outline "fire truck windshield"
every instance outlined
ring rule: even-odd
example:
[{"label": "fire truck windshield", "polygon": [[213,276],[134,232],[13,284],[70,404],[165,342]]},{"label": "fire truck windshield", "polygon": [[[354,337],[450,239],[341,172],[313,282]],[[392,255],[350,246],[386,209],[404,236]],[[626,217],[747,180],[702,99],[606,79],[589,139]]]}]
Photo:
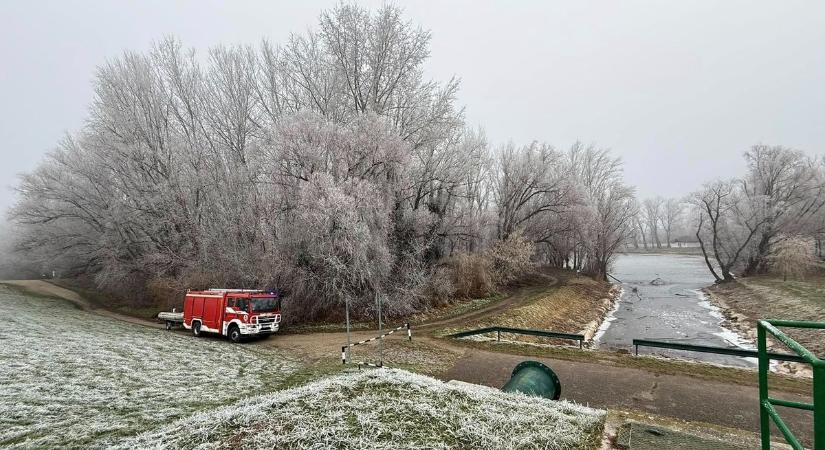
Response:
[{"label": "fire truck windshield", "polygon": [[252,310],[256,312],[272,311],[280,309],[280,300],[275,297],[264,297],[262,298],[254,298],[250,299]]}]

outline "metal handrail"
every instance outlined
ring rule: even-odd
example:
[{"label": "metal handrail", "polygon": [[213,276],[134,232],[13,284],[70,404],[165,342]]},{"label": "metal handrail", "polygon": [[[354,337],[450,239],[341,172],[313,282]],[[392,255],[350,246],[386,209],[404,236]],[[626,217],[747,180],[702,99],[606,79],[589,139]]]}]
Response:
[{"label": "metal handrail", "polygon": [[[757,339],[759,368],[759,396],[761,443],[762,450],[771,450],[770,433],[770,424],[772,420],[794,450],[803,450],[802,445],[779,415],[774,406],[780,406],[812,411],[814,416],[814,445],[813,450],[825,450],[825,362],[776,327],[786,327],[812,329],[825,329],[825,323],[804,321],[772,320],[758,320],[757,325]],[[767,352],[767,331],[796,353],[806,363],[811,364],[813,371],[813,403],[806,403],[770,398],[768,394],[768,376],[770,361],[773,357],[771,353]]]},{"label": "metal handrail", "polygon": [[[745,349],[711,346],[688,344],[673,342],[642,339],[633,339],[632,343],[635,347],[635,354],[638,355],[638,349],[640,346],[706,353],[720,354],[725,355],[744,357],[758,358],[758,351]],[[778,353],[769,353],[771,359],[794,362],[807,362],[804,358],[797,355]]]},{"label": "metal handrail", "polygon": [[499,326],[493,326],[459,332],[449,335],[449,337],[458,338],[487,333],[496,332],[500,342],[500,334],[505,333],[518,334],[569,340],[574,340],[579,342],[579,348],[582,348],[585,337],[584,335],[543,330],[519,328]]}]

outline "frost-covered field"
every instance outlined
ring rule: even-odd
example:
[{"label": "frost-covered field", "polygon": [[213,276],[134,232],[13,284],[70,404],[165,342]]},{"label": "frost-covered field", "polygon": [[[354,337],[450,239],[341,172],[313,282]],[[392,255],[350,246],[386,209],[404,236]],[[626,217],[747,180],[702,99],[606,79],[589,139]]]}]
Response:
[{"label": "frost-covered field", "polygon": [[241,398],[273,390],[284,377],[300,368],[297,363],[272,350],[258,346],[236,345],[217,339],[201,339],[125,323],[78,310],[66,302],[24,295],[0,286],[0,316],[5,322],[0,329],[0,448],[71,448],[108,447],[125,437],[156,428],[199,411],[237,402]]},{"label": "frost-covered field", "polygon": [[505,393],[493,388],[463,384],[452,385],[424,376],[396,369],[376,369],[332,376],[300,387],[260,396],[219,410],[202,413],[121,443],[119,448],[238,448],[261,449],[279,448],[300,449],[577,449],[595,448],[601,435],[605,412],[565,402]]}]

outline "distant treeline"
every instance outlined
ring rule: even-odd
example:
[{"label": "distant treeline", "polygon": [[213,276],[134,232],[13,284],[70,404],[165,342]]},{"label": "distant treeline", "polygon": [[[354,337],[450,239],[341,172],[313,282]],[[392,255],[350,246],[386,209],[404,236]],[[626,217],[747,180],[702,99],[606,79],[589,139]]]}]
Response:
[{"label": "distant treeline", "polygon": [[701,189],[682,199],[649,198],[644,201],[636,220],[632,243],[634,248],[669,248],[673,245],[671,236],[681,236],[682,243],[689,240],[697,243],[709,269],[718,282],[734,280],[735,275],[746,276],[774,271],[786,274],[800,275],[815,267],[817,259],[823,259],[823,239],[825,235],[825,159],[812,157],[800,151],[780,146],[754,145],[745,155],[748,171],[740,177],[706,183]]}]

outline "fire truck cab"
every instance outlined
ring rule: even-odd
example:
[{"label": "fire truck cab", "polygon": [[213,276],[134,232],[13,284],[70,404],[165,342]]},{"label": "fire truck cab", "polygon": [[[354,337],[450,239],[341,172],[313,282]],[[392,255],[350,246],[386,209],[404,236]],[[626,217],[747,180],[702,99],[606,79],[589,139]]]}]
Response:
[{"label": "fire truck cab", "polygon": [[201,336],[203,332],[222,334],[234,342],[239,342],[245,337],[271,335],[279,330],[281,319],[281,300],[278,293],[255,290],[229,289],[211,289],[204,291],[190,291],[186,294],[183,311],[183,327],[192,331],[195,336]]}]

